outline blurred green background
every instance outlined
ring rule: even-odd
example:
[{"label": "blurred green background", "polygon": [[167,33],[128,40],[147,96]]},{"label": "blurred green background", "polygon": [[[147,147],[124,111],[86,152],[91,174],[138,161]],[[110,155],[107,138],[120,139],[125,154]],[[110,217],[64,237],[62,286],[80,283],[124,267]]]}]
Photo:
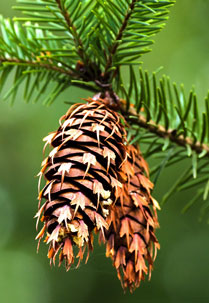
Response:
[{"label": "blurred green background", "polygon": [[[35,176],[39,171],[42,158],[43,137],[51,131],[57,129],[59,117],[65,113],[68,107],[63,101],[79,101],[81,97],[88,97],[90,93],[77,89],[69,89],[50,107],[45,107],[41,104],[24,103],[21,92],[18,94],[16,102],[12,107],[0,97],[0,163],[1,167],[0,186],[0,302],[33,303],[64,302],[89,303],[135,302],[150,303],[197,302],[204,303],[209,302],[209,229],[206,218],[198,223],[199,211],[203,201],[199,201],[186,215],[181,215],[181,209],[193,195],[195,191],[177,194],[170,199],[159,214],[159,220],[162,227],[156,232],[161,246],[155,265],[151,281],[142,282],[141,287],[132,294],[124,294],[110,261],[105,258],[104,247],[95,246],[94,252],[91,256],[87,265],[82,264],[78,270],[73,269],[66,273],[64,267],[58,268],[51,268],[46,256],[47,250],[46,244],[41,245],[39,254],[36,254],[35,229],[35,221],[33,217],[37,209],[37,180]],[[194,83],[201,104],[209,88],[209,0],[177,0],[175,7],[171,11],[170,18],[165,29],[155,38],[156,42],[151,53],[143,57],[144,67],[151,71],[155,70],[160,66],[165,66],[162,72],[170,75],[172,80],[178,83],[184,82],[187,92]],[[182,170],[180,166],[164,171],[155,189],[155,196],[159,201],[165,191],[178,177]],[[15,4],[15,0],[0,1],[0,13],[10,17],[16,14],[10,7]],[[6,86],[10,88],[10,79]]]}]

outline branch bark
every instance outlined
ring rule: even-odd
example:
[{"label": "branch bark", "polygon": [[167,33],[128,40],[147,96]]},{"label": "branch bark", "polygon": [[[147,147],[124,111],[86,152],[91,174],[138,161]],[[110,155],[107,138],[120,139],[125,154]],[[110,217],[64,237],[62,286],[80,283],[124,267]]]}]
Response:
[{"label": "branch bark", "polygon": [[207,153],[203,156],[209,157],[209,146],[205,144],[201,144],[200,142],[194,142],[191,138],[182,136],[182,135],[178,136],[175,131],[175,130],[170,129],[166,130],[163,126],[159,125],[158,125],[152,121],[147,122],[145,117],[143,115],[139,114],[134,114],[130,113],[128,114],[124,114],[126,121],[132,125],[137,125],[143,128],[148,130],[151,133],[155,134],[159,137],[163,138],[167,138],[172,142],[178,145],[186,148],[186,146],[190,146],[191,150],[195,151],[198,155],[204,152]]}]

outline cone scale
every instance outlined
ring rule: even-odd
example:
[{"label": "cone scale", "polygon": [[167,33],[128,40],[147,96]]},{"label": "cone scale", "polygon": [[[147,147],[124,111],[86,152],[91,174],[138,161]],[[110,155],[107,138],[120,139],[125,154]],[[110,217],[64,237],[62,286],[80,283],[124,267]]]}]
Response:
[{"label": "cone scale", "polygon": [[[125,145],[126,133],[119,114],[109,109],[101,101],[95,101],[91,99],[87,104],[77,104],[71,107],[66,114],[60,120],[60,126],[58,130],[48,135],[44,140],[46,142],[44,150],[48,144],[53,148],[47,158],[43,161],[41,171],[39,175],[41,180],[42,175],[46,180],[46,184],[39,194],[40,205],[36,215],[37,221],[41,220],[44,224],[37,237],[40,241],[46,233],[45,242],[49,245],[48,256],[51,262],[55,263],[56,257],[59,254],[59,265],[64,259],[67,271],[74,262],[75,256],[75,246],[77,250],[78,265],[83,258],[86,247],[87,249],[87,260],[89,252],[93,246],[93,230],[101,231],[103,235],[108,228],[108,224],[106,219],[109,214],[110,206],[114,204],[121,193],[122,188],[123,176],[120,170],[127,156]],[[45,201],[41,206],[41,203],[44,199]]]}]

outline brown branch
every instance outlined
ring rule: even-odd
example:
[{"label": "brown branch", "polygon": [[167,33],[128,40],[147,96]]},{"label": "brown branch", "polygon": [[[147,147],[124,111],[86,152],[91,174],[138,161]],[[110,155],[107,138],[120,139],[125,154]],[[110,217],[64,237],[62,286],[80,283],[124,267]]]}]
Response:
[{"label": "brown branch", "polygon": [[104,74],[106,75],[107,72],[110,67],[111,67],[112,63],[112,58],[116,52],[119,45],[119,43],[118,41],[122,39],[123,33],[127,26],[129,20],[133,11],[135,4],[138,1],[136,0],[132,0],[132,1],[129,7],[128,8],[126,15],[118,33],[115,39],[115,41],[111,48],[109,57],[108,57],[106,65]]},{"label": "brown branch", "polygon": [[[73,33],[74,40],[76,47],[77,45],[78,53],[81,59],[85,62],[85,56],[83,44],[77,33],[77,30],[75,26],[72,22],[69,15],[68,11],[62,7],[61,2],[61,0],[56,0],[58,6],[64,18],[69,29],[72,29]],[[71,33],[71,30],[70,31]]]},{"label": "brown branch", "polygon": [[143,128],[148,130],[149,132],[154,134],[162,138],[167,138],[172,142],[180,146],[185,147],[189,145],[191,149],[197,153],[197,154],[201,154],[204,151],[206,151],[205,157],[209,157],[209,146],[205,144],[201,144],[200,142],[196,142],[194,143],[192,139],[188,137],[184,138],[181,134],[180,136],[176,135],[176,134],[175,130],[166,130],[163,126],[159,125],[158,125],[152,121],[147,122],[145,117],[140,114],[134,114],[134,115],[130,112],[131,116],[127,115],[128,116],[124,115],[126,119],[127,122],[133,124],[137,125]]},{"label": "brown branch", "polygon": [[[0,56],[0,64],[3,63],[13,63],[18,65],[19,64],[25,64],[29,66],[40,67],[49,70],[53,71],[58,72],[71,78],[74,80],[82,80],[82,79],[77,73],[73,73],[72,71],[64,69],[60,67],[53,65],[39,62],[33,61],[20,60],[15,58],[8,58],[10,59],[2,58]],[[91,88],[87,82],[85,86],[85,79],[83,83],[73,83],[73,85],[80,88],[89,90],[95,93],[100,91],[99,86],[98,89],[97,89],[93,87]],[[95,84],[98,86],[96,82],[95,80]]]},{"label": "brown branch", "polygon": [[11,58],[7,59],[8,58],[1,58],[0,56],[0,63],[6,63],[6,62],[10,63],[25,64],[29,66],[33,66],[37,67],[46,68],[44,69],[55,71],[66,75],[71,77],[75,77],[75,75],[72,71],[64,69],[60,67],[53,65],[45,63],[43,63],[36,61],[25,60],[21,60],[14,58],[15,59]]}]

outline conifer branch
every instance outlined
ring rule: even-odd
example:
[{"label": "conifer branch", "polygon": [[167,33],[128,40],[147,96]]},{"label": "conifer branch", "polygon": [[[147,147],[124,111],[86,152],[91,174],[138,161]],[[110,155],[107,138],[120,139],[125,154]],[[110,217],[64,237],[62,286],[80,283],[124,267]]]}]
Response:
[{"label": "conifer branch", "polygon": [[58,72],[61,74],[67,75],[67,76],[71,77],[75,77],[78,75],[75,75],[72,71],[50,64],[39,62],[38,61],[22,60],[15,58],[6,58],[0,57],[0,63],[19,65],[17,64],[23,64],[27,66],[31,66],[35,67],[40,68],[40,67],[44,69],[53,71]]},{"label": "conifer branch", "polygon": [[138,143],[143,147],[143,151],[145,158],[150,157],[157,160],[156,165],[152,168],[150,173],[156,183],[157,179],[164,168],[190,158],[189,165],[185,171],[182,165],[183,174],[164,195],[161,204],[164,204],[173,193],[197,186],[199,186],[198,193],[193,200],[188,203],[184,208],[187,209],[196,202],[201,195],[206,205],[209,194],[208,168],[209,162],[209,93],[205,99],[205,107],[203,112],[199,114],[197,97],[193,89],[187,97],[181,84],[180,90],[175,83],[170,84],[170,79],[164,75],[161,79],[157,79],[155,72],[151,75],[141,69],[139,71],[139,79],[136,71],[130,66],[129,77],[129,87],[126,86],[120,77],[121,84],[117,92],[127,101],[122,106],[122,112],[128,124],[128,131],[130,144]]},{"label": "conifer branch", "polygon": [[178,136],[175,129],[170,129],[166,130],[162,125],[158,125],[154,122],[150,120],[151,121],[147,121],[145,117],[143,115],[139,114],[134,114],[136,115],[130,114],[132,115],[124,115],[128,123],[130,123],[133,127],[133,125],[137,125],[145,129],[150,133],[154,134],[159,137],[161,138],[168,139],[172,142],[178,145],[186,148],[190,145],[191,150],[195,151],[198,154],[202,154],[204,151],[204,157],[209,157],[209,146],[205,144],[201,144],[200,142],[195,142],[189,137],[184,138],[183,135]]},{"label": "conifer branch", "polygon": [[77,45],[77,50],[80,57],[83,61],[84,62],[86,62],[85,58],[85,54],[83,45],[81,39],[80,39],[75,26],[72,22],[70,18],[70,16],[68,12],[64,7],[64,4],[62,7],[61,0],[56,0],[56,2],[66,22],[68,28],[71,34],[72,34],[73,31],[73,36],[75,44],[76,47]]},{"label": "conifer branch", "polygon": [[197,153],[209,157],[209,94],[205,99],[205,110],[200,114],[197,105],[197,97],[194,91],[192,89],[187,98],[182,85],[179,90],[175,83],[171,84],[169,78],[164,75],[161,79],[157,79],[155,73],[150,75],[140,69],[139,78],[133,68],[130,68],[130,83],[129,88],[126,88],[122,81],[118,92],[124,98],[126,99],[126,108],[123,108],[124,114],[127,120],[130,124],[134,124],[140,126],[159,137],[167,139],[171,142],[175,143],[180,146],[188,147]]},{"label": "conifer branch", "polygon": [[[115,54],[119,45],[118,41],[122,38],[123,33],[127,26],[129,20],[133,12],[134,6],[137,1],[138,0],[132,0],[132,1],[128,7],[127,12],[124,19],[122,24],[117,35],[113,44],[110,50],[110,53],[108,58],[107,61],[104,74],[106,75],[106,74],[111,66],[112,65],[113,57]],[[106,78],[105,75],[104,78]]]}]

